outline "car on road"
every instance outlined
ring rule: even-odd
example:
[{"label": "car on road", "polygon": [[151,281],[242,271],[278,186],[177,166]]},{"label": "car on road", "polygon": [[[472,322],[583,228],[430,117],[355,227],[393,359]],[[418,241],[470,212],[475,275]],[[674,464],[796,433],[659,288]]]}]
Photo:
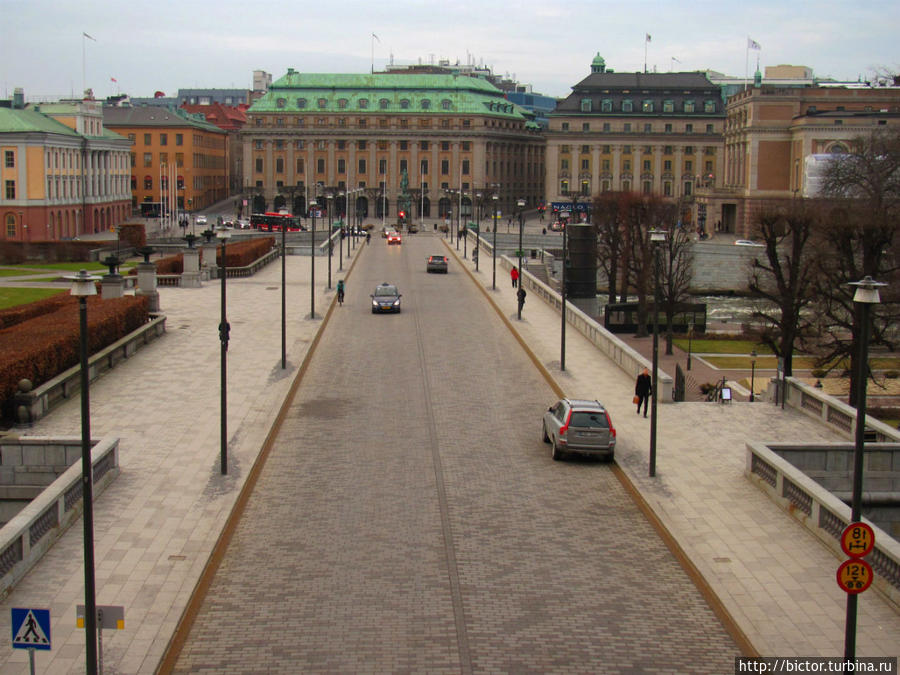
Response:
[{"label": "car on road", "polygon": [[741,246],[760,247],[764,247],[764,244],[759,243],[751,240],[739,239],[734,242],[734,245]]},{"label": "car on road", "polygon": [[387,236],[387,242],[389,246],[395,244],[400,245],[402,242],[400,233],[396,231],[391,231]]},{"label": "car on road", "polygon": [[554,221],[550,226],[550,230],[555,232],[559,232],[563,230],[564,228],[564,223],[561,221]]},{"label": "car on road", "polygon": [[430,273],[432,272],[448,274],[448,257],[441,255],[431,255],[427,260],[427,272]]},{"label": "car on road", "polygon": [[608,412],[598,400],[573,399],[563,398],[558,401],[544,413],[542,423],[542,440],[551,445],[553,460],[560,460],[565,452],[573,452],[613,460],[616,441],[616,432]]},{"label": "car on road", "polygon": [[387,282],[378,285],[371,296],[372,300],[372,313],[394,312],[399,313],[401,310],[401,295],[397,286]]},{"label": "car on road", "polygon": [[195,224],[199,225],[203,225],[207,224],[207,216],[202,214],[195,216]]}]

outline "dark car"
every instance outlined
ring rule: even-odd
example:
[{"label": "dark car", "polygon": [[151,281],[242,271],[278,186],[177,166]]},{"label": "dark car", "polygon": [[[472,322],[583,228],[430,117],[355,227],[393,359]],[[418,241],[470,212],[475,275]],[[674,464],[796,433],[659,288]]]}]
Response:
[{"label": "dark car", "polygon": [[552,405],[543,415],[542,428],[542,441],[551,444],[553,460],[560,460],[564,452],[573,452],[602,457],[609,460],[613,459],[616,442],[616,432],[609,415],[604,406],[597,400],[564,399]]},{"label": "dark car", "polygon": [[448,274],[448,257],[441,255],[431,255],[427,260],[427,272],[430,273],[432,272]]},{"label": "dark car", "polygon": [[372,313],[397,312],[401,312],[401,295],[396,285],[385,282],[376,287],[374,293],[370,296],[372,299]]}]

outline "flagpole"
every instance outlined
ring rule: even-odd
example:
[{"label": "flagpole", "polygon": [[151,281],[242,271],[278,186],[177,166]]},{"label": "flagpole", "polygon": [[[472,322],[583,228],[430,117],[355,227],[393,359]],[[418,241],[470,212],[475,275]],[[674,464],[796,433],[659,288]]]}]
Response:
[{"label": "flagpole", "polygon": [[750,39],[748,35],[745,50],[745,74],[744,91],[748,90],[747,89],[749,76],[749,59]]}]

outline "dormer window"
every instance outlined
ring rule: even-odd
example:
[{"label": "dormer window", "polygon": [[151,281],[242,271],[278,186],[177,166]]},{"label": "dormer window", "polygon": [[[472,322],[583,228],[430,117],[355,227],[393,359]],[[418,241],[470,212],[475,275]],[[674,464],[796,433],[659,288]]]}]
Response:
[{"label": "dormer window", "polygon": [[360,99],[358,102],[358,107],[361,109],[367,109],[368,107],[368,99]]},{"label": "dormer window", "polygon": [[326,108],[327,104],[327,99],[323,98],[319,98],[317,102],[318,108],[322,109]]},{"label": "dormer window", "polygon": [[344,109],[347,107],[348,101],[346,98],[340,98],[342,99],[338,99],[338,108],[340,109]]},{"label": "dormer window", "polygon": [[422,99],[420,103],[420,105],[421,109],[425,110],[430,109],[431,103],[432,102],[428,99]]},{"label": "dormer window", "polygon": [[441,105],[442,109],[446,110],[450,110],[452,105],[451,101],[448,99],[444,99],[441,101]]},{"label": "dormer window", "polygon": [[383,110],[388,109],[390,103],[388,99],[384,98],[381,98],[379,102],[379,108]]},{"label": "dormer window", "polygon": [[297,101],[297,108],[300,109],[305,109],[307,106],[307,99],[303,98],[298,98]]},{"label": "dormer window", "polygon": [[286,103],[286,99],[282,98],[278,98],[276,102],[276,107],[280,109],[284,108]]},{"label": "dormer window", "polygon": [[401,99],[400,102],[400,108],[403,109],[408,109],[410,105],[410,101],[407,99]]}]

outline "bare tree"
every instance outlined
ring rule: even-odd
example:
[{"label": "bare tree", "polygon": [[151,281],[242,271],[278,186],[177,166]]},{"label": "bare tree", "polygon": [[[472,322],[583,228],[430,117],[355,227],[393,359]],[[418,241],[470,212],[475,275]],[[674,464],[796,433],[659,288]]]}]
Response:
[{"label": "bare tree", "polygon": [[[592,211],[592,219],[597,237],[597,257],[599,266],[604,272],[608,281],[608,297],[610,305],[616,303],[619,286],[619,275],[624,272],[624,267],[621,263],[625,247],[624,204],[626,193],[614,192],[605,192],[596,197],[593,202]],[[624,279],[621,288],[627,286]]]},{"label": "bare tree", "polygon": [[792,376],[792,356],[795,344],[809,325],[803,313],[813,299],[813,286],[815,267],[810,259],[810,237],[820,223],[817,210],[811,202],[795,200],[785,206],[767,209],[756,217],[755,229],[765,246],[764,257],[758,257],[754,260],[748,285],[751,297],[766,301],[769,306],[759,306],[752,313],[753,318],[762,322],[763,326],[759,334],[760,342],[770,347],[775,354],[783,359],[785,376]]},{"label": "bare tree", "polygon": [[690,237],[684,227],[676,227],[669,230],[665,243],[660,254],[660,277],[662,310],[666,318],[666,340],[665,355],[672,355],[673,333],[673,325],[679,306],[686,302],[689,296],[688,292],[693,278],[693,249]]},{"label": "bare tree", "polygon": [[820,313],[826,323],[826,353],[820,357],[823,364],[844,357],[849,357],[851,365],[850,405],[855,404],[856,374],[859,368],[857,350],[853,348],[861,334],[860,315],[852,300],[854,288],[846,285],[869,275],[879,281],[893,282],[893,288],[882,294],[882,303],[872,308],[872,344],[891,344],[887,328],[898,319],[897,286],[897,259],[895,255],[895,233],[900,220],[900,130],[879,131],[854,141],[851,153],[836,156],[823,173],[822,194],[832,198],[830,213],[822,230],[822,255],[819,261],[821,273],[816,291]]}]

